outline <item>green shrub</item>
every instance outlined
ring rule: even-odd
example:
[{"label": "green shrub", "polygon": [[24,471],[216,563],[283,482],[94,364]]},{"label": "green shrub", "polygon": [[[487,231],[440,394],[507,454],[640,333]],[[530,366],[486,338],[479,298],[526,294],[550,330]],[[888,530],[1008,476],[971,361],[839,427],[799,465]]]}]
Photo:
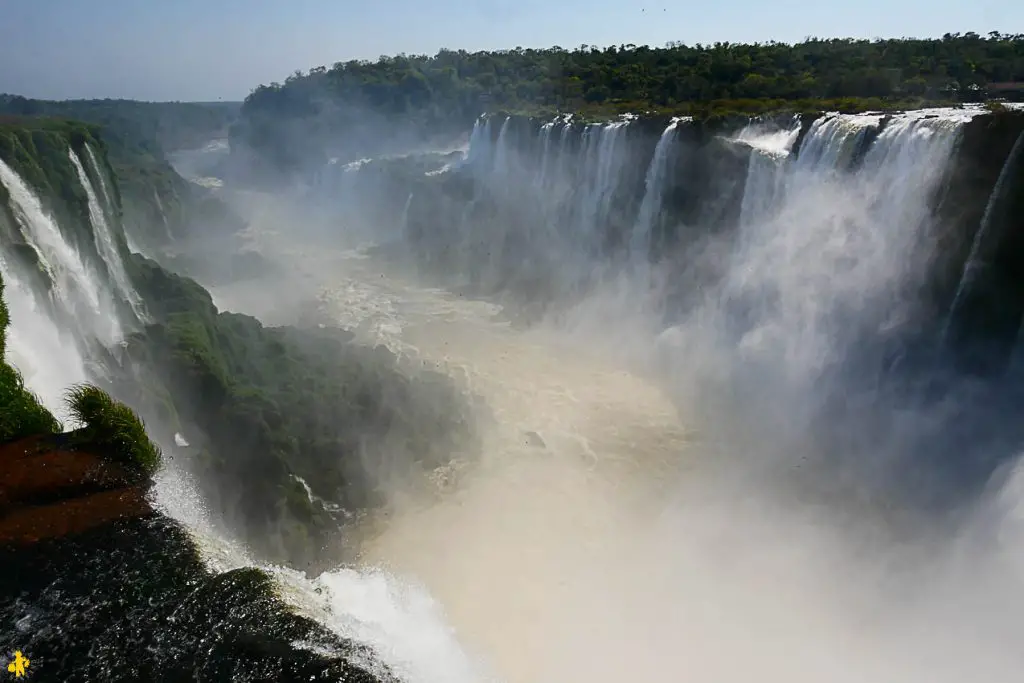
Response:
[{"label": "green shrub", "polygon": [[34,394],[25,388],[19,372],[3,361],[0,365],[0,443],[30,436],[59,433],[63,430],[60,422],[42,405]]},{"label": "green shrub", "polygon": [[161,459],[161,452],[148,436],[142,421],[136,413],[127,406],[113,399],[104,391],[93,385],[81,384],[70,387],[66,399],[72,415],[83,427],[76,433],[81,442],[109,450],[111,456],[121,463],[137,468],[150,477],[158,470]]}]

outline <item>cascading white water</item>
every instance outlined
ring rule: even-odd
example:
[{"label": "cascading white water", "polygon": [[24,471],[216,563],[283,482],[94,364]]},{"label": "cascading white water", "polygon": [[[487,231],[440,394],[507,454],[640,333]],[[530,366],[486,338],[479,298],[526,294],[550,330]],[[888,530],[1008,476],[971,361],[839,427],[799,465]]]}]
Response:
[{"label": "cascading white water", "polygon": [[77,154],[69,148],[68,155],[76,170],[80,182],[87,195],[92,230],[97,250],[105,264],[118,294],[128,301],[136,317],[140,320],[146,320],[147,318],[141,299],[130,282],[104,209],[99,203],[96,192]]},{"label": "cascading white water", "polygon": [[11,205],[24,237],[36,250],[53,280],[52,294],[65,311],[75,319],[81,330],[92,333],[105,344],[111,345],[121,338],[122,330],[113,299],[99,277],[88,269],[78,252],[66,239],[53,217],[46,212],[38,198],[21,178],[4,161],[0,159],[0,181],[7,189],[11,197]]},{"label": "cascading white water", "polygon": [[[759,156],[779,163],[750,167],[748,189],[764,196],[748,208],[722,284],[679,330],[682,350],[671,359],[693,374],[722,372],[693,392],[693,403],[721,409],[711,430],[685,399],[681,417],[653,385],[589,355],[600,335],[575,334],[562,328],[518,333],[494,321],[488,306],[412,285],[370,263],[327,263],[320,268],[340,322],[371,310],[396,319],[392,327],[408,354],[463,378],[494,407],[498,421],[488,433],[482,461],[444,500],[393,515],[382,533],[368,543],[364,563],[383,563],[424,582],[444,605],[466,646],[485,653],[505,679],[518,682],[656,680],[668,671],[684,679],[727,681],[959,681],[982,669],[991,680],[1013,681],[1021,658],[984,604],[992,596],[938,550],[941,577],[923,589],[914,578],[935,576],[926,565],[917,576],[892,579],[887,546],[875,536],[848,539],[843,513],[771,500],[766,483],[725,491],[686,457],[690,452],[753,460],[792,448],[813,448],[806,416],[817,376],[855,341],[859,327],[890,322],[891,301],[913,277],[928,226],[929,195],[938,185],[960,129],[955,119],[898,119],[856,171],[847,170],[844,138],[825,125],[809,134],[821,154],[786,161],[795,133],[786,129],[779,145],[763,144]],[[542,206],[561,191],[560,175],[583,188],[570,203],[597,202],[598,127],[563,175],[552,158],[532,160],[547,172],[543,189],[530,177],[519,179],[519,202]],[[606,331],[627,324],[594,292],[594,328]],[[725,302],[746,297],[749,307],[737,321],[722,313]],[[467,231],[531,229],[465,219]],[[987,565],[1004,592],[1014,579]],[[680,487],[679,499],[666,502],[663,484]],[[574,245],[586,245],[598,229],[590,224]],[[571,268],[569,249],[558,253],[560,267]],[[691,446],[681,422],[699,429]]]},{"label": "cascading white water", "polygon": [[414,199],[414,193],[410,193],[404,205],[399,224],[400,234],[406,234],[408,230],[410,208]]},{"label": "cascading white water", "polygon": [[879,115],[827,115],[814,120],[800,149],[797,164],[805,168],[841,170],[847,168],[858,144],[871,129],[879,127],[882,117]]},{"label": "cascading white water", "polygon": [[552,150],[552,132],[555,126],[555,121],[542,124],[540,131],[541,145],[541,166],[540,173],[535,176],[535,182],[538,189],[545,188],[551,164]]},{"label": "cascading white water", "polygon": [[164,227],[165,233],[169,241],[173,241],[174,237],[170,227],[170,223],[167,216],[167,212],[161,199],[158,191],[154,187],[153,192],[154,201],[161,218],[162,223]]},{"label": "cascading white water", "polygon": [[[243,567],[258,567],[275,577],[282,598],[302,614],[315,620],[341,637],[368,646],[376,657],[354,662],[373,672],[382,673],[382,664],[406,683],[487,683],[491,680],[480,666],[463,651],[449,625],[445,623],[443,612],[423,586],[378,569],[360,570],[341,568],[313,577],[288,568],[258,562],[211,515],[192,477],[171,458],[157,475],[152,493],[154,507],[188,527],[197,545],[204,563],[216,573]],[[292,646],[307,647],[306,643],[296,642]]]},{"label": "cascading white water", "polygon": [[739,132],[735,141],[744,144],[751,148],[740,213],[740,225],[747,226],[754,222],[764,221],[766,216],[773,211],[785,180],[785,170],[791,149],[796,140],[800,129],[798,121],[789,129],[779,129],[756,123],[752,123]]},{"label": "cascading white water", "polygon": [[664,187],[667,179],[671,149],[673,144],[676,127],[682,119],[673,118],[663,132],[657,144],[645,178],[645,190],[633,231],[630,238],[630,248],[631,256],[634,260],[647,258],[650,246],[650,240],[662,208]]},{"label": "cascading white water", "polygon": [[476,120],[470,136],[469,145],[464,162],[480,168],[488,168],[493,160],[493,146],[491,140],[491,117],[481,117]]},{"label": "cascading white water", "polygon": [[509,132],[511,117],[506,117],[500,128],[494,149],[494,163],[489,177],[492,181],[494,187],[500,191],[505,188],[515,170],[511,164],[513,153],[510,147]]},{"label": "cascading white water", "polygon": [[[813,372],[845,356],[848,344],[855,344],[862,325],[876,333],[896,323],[906,314],[904,297],[923,274],[926,256],[930,201],[945,172],[963,121],[961,117],[931,118],[904,116],[894,118],[869,148],[859,169],[853,174],[836,174],[846,162],[841,152],[860,131],[837,134],[835,126],[823,125],[809,131],[805,144],[814,152],[782,171],[778,165],[751,162],[747,191],[765,194],[745,206],[735,257],[724,288],[726,299],[742,301],[743,321],[738,331],[740,348],[800,373]],[[780,189],[778,173],[786,173]]]},{"label": "cascading white water", "polygon": [[103,198],[103,207],[107,212],[108,220],[116,220],[116,215],[113,210],[114,206],[107,184],[106,176],[96,157],[95,153],[89,144],[85,144],[84,147],[91,167],[99,181],[99,185]]},{"label": "cascading white water", "polygon": [[592,240],[599,229],[606,224],[607,213],[619,180],[618,172],[624,145],[625,134],[629,121],[618,121],[610,124],[594,124],[588,127],[584,134],[584,152],[583,171],[588,174],[584,185],[585,189],[575,212],[576,219],[575,232],[580,237],[587,236]]},{"label": "cascading white water", "polygon": [[[463,642],[489,659],[506,680],[518,682],[656,680],[670,670],[678,677],[732,682],[905,680],[949,683],[983,675],[990,681],[1014,681],[1022,659],[1006,626],[1022,613],[999,600],[1018,602],[1019,582],[1002,565],[1010,551],[994,550],[974,565],[962,564],[945,548],[926,547],[927,562],[871,532],[860,539],[838,509],[773,499],[766,482],[727,489],[685,456],[691,453],[752,461],[780,453],[797,469],[800,455],[817,446],[808,428],[818,378],[865,336],[897,323],[901,300],[926,257],[930,202],[960,133],[956,113],[937,117],[897,116],[852,170],[850,155],[867,131],[828,120],[808,133],[805,158],[790,155],[797,127],[774,133],[774,142],[745,138],[763,164],[750,164],[744,216],[721,283],[679,328],[674,390],[693,393],[678,414],[654,385],[588,354],[601,336],[544,328],[521,334],[493,321],[489,306],[413,285],[371,263],[326,263],[321,269],[340,322],[372,311],[393,321],[389,328],[409,355],[464,379],[492,405],[499,420],[487,434],[484,460],[443,500],[392,515],[385,530],[366,545],[365,564],[382,563],[424,582],[446,608]],[[515,223],[535,206],[556,206],[565,186],[579,189],[550,220],[573,240],[541,242],[536,251],[557,244],[557,266],[569,271],[573,254],[594,245],[612,180],[600,168],[602,126],[594,126],[571,159],[557,156],[554,130],[532,167],[546,179],[505,177],[517,185],[516,206],[496,208],[477,224],[467,210],[461,230],[494,236],[532,228]],[[595,330],[626,325],[600,292],[592,292]],[[471,157],[500,157],[499,146],[490,135]],[[392,609],[393,598],[365,613],[371,620]],[[666,500],[661,486],[679,488],[678,499]],[[522,172],[531,167],[521,155],[510,162]],[[699,430],[690,444],[680,421]],[[909,577],[890,565],[904,562],[914,568]],[[696,407],[720,411],[708,423]],[[717,382],[692,384],[708,374]]]},{"label": "cascading white water", "polygon": [[5,286],[3,294],[10,313],[10,326],[7,332],[6,360],[20,371],[27,387],[37,395],[45,407],[61,420],[69,418],[63,398],[68,387],[87,380],[85,364],[73,340],[63,334],[46,311],[41,308],[29,286],[20,279],[1,254],[0,265]]},{"label": "cascading white water", "polygon": [[[460,643],[485,654],[506,680],[518,682],[656,680],[671,671],[680,677],[741,683],[749,680],[828,681],[896,680],[947,683],[980,677],[998,683],[1014,681],[1022,663],[1013,639],[1015,585],[999,563],[948,567],[900,590],[889,590],[884,555],[874,564],[873,545],[841,547],[842,528],[824,509],[805,519],[757,500],[758,489],[737,492],[719,505],[701,505],[714,484],[697,478],[675,508],[661,509],[663,491],[646,480],[669,483],[689,445],[678,415],[656,386],[591,356],[587,336],[562,338],[549,330],[522,336],[492,320],[495,307],[405,283],[370,262],[329,261],[320,271],[343,323],[362,316],[383,316],[388,343],[462,378],[487,397],[499,414],[481,466],[445,501],[396,515],[385,532],[368,545],[365,562],[389,565],[391,574],[365,566],[332,571],[314,579],[272,566],[286,599],[339,634],[364,642],[409,682],[487,680]],[[687,342],[710,330],[715,353],[690,345],[673,360],[702,372],[717,359],[740,367],[725,386],[748,393],[767,414],[720,415],[720,422],[755,421],[754,440],[726,442],[762,456],[781,436],[801,433],[804,383],[845,350],[859,323],[891,322],[889,296],[913,277],[928,220],[928,195],[938,183],[958,134],[958,121],[905,117],[879,138],[856,173],[832,172],[845,167],[849,138],[822,124],[806,141],[822,153],[789,160],[790,143],[758,149],[748,180],[739,240],[723,285],[679,334]],[[609,196],[618,179],[598,181],[599,145],[585,149],[579,175],[589,182],[570,215],[579,217],[582,203]],[[212,531],[202,543],[223,569],[252,563]],[[748,302],[740,325],[721,324],[723,298]],[[191,520],[196,506],[183,495],[171,516]],[[750,361],[773,372],[746,374]],[[590,244],[591,224],[575,245]],[[586,209],[596,222],[606,207]],[[553,157],[548,178],[560,175]]]}]

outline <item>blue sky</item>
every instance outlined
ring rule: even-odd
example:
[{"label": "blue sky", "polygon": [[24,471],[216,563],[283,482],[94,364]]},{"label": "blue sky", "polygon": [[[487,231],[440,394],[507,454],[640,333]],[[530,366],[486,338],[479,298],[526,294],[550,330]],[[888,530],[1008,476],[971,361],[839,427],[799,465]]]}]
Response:
[{"label": "blue sky", "polygon": [[489,49],[631,43],[661,45],[672,39],[687,42],[797,40],[809,35],[866,37],[939,36],[946,32],[1024,32],[1024,3],[1020,0],[861,0],[841,3],[834,0],[716,0],[691,4],[667,0],[277,0],[0,0],[0,91],[44,98],[119,97],[153,100],[193,100],[242,99],[256,85],[282,79],[294,70],[399,52],[432,54],[439,48]]}]

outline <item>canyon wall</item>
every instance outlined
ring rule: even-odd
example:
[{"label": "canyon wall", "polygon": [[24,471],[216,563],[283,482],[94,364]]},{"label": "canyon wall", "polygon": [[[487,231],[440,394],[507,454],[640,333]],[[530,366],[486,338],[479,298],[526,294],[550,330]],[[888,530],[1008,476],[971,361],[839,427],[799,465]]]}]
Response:
[{"label": "canyon wall", "polygon": [[[417,266],[448,283],[484,295],[498,295],[537,311],[579,300],[601,282],[616,277],[655,278],[666,325],[683,317],[708,290],[718,287],[747,244],[782,234],[812,242],[843,224],[854,234],[878,241],[905,261],[896,296],[901,303],[885,313],[901,318],[901,336],[908,345],[955,349],[956,365],[980,374],[999,374],[1012,356],[1024,310],[1015,242],[1024,231],[1019,204],[1024,194],[1021,155],[1012,153],[1024,130],[1024,112],[962,108],[887,114],[813,114],[698,121],[633,115],[605,123],[575,122],[569,116],[548,120],[500,114],[479,119],[463,160],[410,174],[411,162],[399,174],[368,161],[347,167],[317,191],[342,203],[355,194],[375,206],[374,223],[381,241],[392,240],[399,229]],[[422,165],[425,155],[409,155]]]}]

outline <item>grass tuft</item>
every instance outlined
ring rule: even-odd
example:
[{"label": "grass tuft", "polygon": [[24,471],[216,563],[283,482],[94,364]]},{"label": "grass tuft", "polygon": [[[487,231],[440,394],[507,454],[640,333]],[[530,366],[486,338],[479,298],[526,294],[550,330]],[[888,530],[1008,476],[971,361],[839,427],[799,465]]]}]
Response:
[{"label": "grass tuft", "polygon": [[159,468],[162,456],[160,450],[147,435],[142,419],[129,407],[113,399],[104,391],[93,385],[79,384],[67,389],[66,401],[72,415],[82,426],[78,433],[81,439],[91,445],[107,449],[118,462],[139,469],[148,476],[152,476]]}]

